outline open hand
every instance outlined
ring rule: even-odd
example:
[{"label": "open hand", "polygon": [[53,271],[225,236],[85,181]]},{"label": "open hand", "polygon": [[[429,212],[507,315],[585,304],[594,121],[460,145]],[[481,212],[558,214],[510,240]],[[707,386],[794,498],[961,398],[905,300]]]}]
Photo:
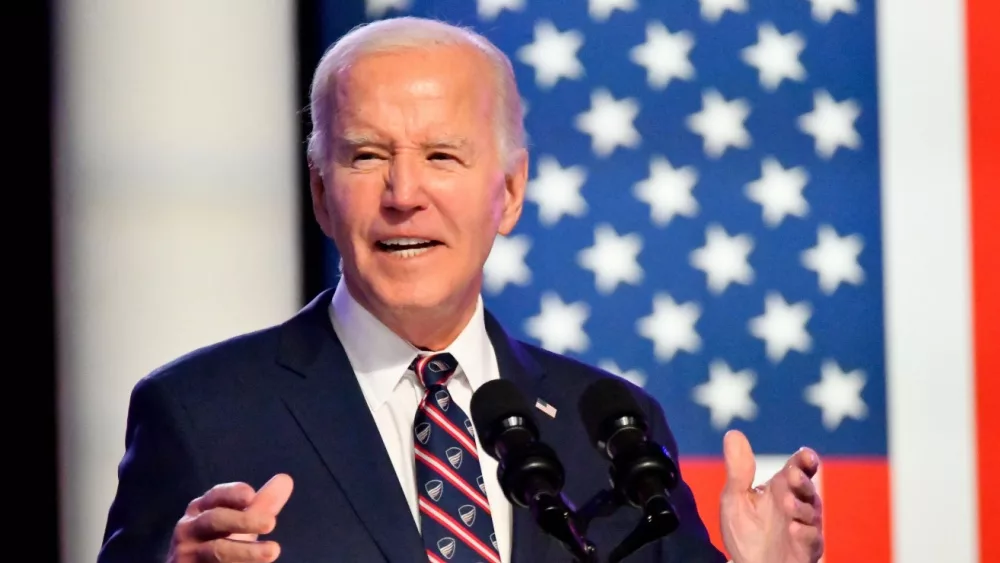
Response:
[{"label": "open hand", "polygon": [[270,563],[276,560],[280,553],[280,546],[274,541],[258,541],[258,536],[272,531],[276,524],[276,517],[291,495],[293,484],[291,477],[285,474],[276,474],[257,492],[247,483],[229,483],[217,485],[190,503],[185,514],[176,525],[167,562],[172,563]]},{"label": "open hand", "polygon": [[738,431],[729,431],[724,438],[724,453],[727,476],[727,482],[721,498],[721,517],[723,541],[734,563],[816,563],[823,554],[822,515],[822,503],[812,479],[819,467],[819,456],[810,448],[803,448],[790,458],[784,467],[766,483],[753,488],[756,465],[752,449],[746,437]]}]

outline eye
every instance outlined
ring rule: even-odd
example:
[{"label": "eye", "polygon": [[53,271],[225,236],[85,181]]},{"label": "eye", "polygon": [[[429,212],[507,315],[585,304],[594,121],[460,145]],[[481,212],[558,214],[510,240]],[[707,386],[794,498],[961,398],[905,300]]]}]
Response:
[{"label": "eye", "polygon": [[355,155],[353,159],[355,161],[372,160],[380,157],[376,153],[370,152],[360,152]]},{"label": "eye", "polygon": [[432,160],[457,160],[456,156],[445,152],[437,151],[430,154],[428,158]]}]

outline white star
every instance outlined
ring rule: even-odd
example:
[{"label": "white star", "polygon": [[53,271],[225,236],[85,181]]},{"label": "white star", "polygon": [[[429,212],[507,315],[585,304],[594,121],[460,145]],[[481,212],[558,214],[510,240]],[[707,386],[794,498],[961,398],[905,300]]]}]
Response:
[{"label": "white star", "polygon": [[828,225],[821,225],[818,230],[818,241],[816,245],[802,253],[802,263],[807,269],[817,272],[820,288],[825,294],[831,294],[844,282],[859,285],[864,281],[864,272],[857,261],[859,255],[863,248],[863,241],[859,235],[851,235],[843,237],[839,237],[836,231]]},{"label": "white star", "polygon": [[700,306],[693,302],[678,304],[667,294],[659,293],[654,296],[653,313],[637,320],[637,330],[639,335],[654,342],[654,356],[661,362],[670,360],[678,351],[682,350],[693,353],[700,349],[701,340],[695,329],[695,325],[701,314]]},{"label": "white star", "polygon": [[746,185],[746,194],[749,199],[761,205],[763,220],[771,228],[778,227],[787,214],[802,218],[808,213],[808,204],[803,196],[802,192],[809,179],[806,169],[800,166],[790,169],[784,169],[774,157],[766,157],[762,162],[761,169],[761,178]]},{"label": "white star", "polygon": [[609,224],[599,224],[595,229],[595,245],[579,251],[577,261],[579,266],[594,273],[596,290],[602,294],[607,295],[613,292],[619,283],[640,284],[644,272],[636,260],[642,247],[642,240],[639,234],[635,233],[619,236]]},{"label": "white star", "polygon": [[488,20],[495,19],[503,9],[514,11],[519,11],[523,10],[525,5],[524,0],[477,0],[477,4],[478,14],[481,19]]},{"label": "white star", "polygon": [[605,359],[600,361],[597,367],[624,379],[639,387],[644,387],[648,377],[641,371],[637,369],[623,370],[619,367],[615,361],[609,359]]},{"label": "white star", "polygon": [[642,139],[632,123],[639,111],[638,101],[631,98],[615,100],[606,89],[600,88],[591,94],[591,109],[577,116],[575,122],[577,129],[590,135],[592,139],[592,149],[598,156],[605,157],[611,154],[617,146],[636,148]]},{"label": "white star", "polygon": [[812,14],[813,18],[822,23],[828,23],[838,11],[848,14],[853,14],[857,13],[857,5],[856,0],[809,0],[812,5]]},{"label": "white star", "polygon": [[761,85],[768,90],[775,91],[783,79],[790,79],[802,82],[806,76],[805,70],[798,58],[805,45],[804,39],[795,31],[782,36],[771,23],[765,23],[758,27],[758,41],[755,45],[744,48],[741,52],[741,57],[744,62],[757,68]]},{"label": "white star", "polygon": [[754,419],[757,413],[757,406],[750,394],[756,383],[755,373],[749,369],[733,372],[723,360],[713,360],[709,368],[709,381],[694,388],[692,394],[696,403],[710,409],[712,426],[718,430],[727,428],[733,419],[738,417],[748,421]]},{"label": "white star", "polygon": [[484,274],[484,287],[487,292],[493,294],[500,294],[509,283],[521,286],[527,285],[531,278],[531,272],[525,261],[526,255],[530,248],[531,244],[530,238],[526,234],[507,237],[498,235],[483,268]]},{"label": "white star", "polygon": [[410,9],[411,0],[365,0],[365,13],[368,18],[379,18],[385,15],[391,9],[395,9],[400,11],[404,11]]},{"label": "white star", "polygon": [[534,68],[536,84],[543,89],[551,88],[560,78],[577,79],[583,76],[584,69],[577,56],[577,52],[583,44],[584,38],[582,33],[576,30],[561,32],[548,20],[540,20],[535,23],[533,42],[520,47],[516,54],[520,61]]},{"label": "white star", "polygon": [[856,370],[846,373],[833,360],[824,360],[821,369],[821,380],[807,387],[804,393],[805,401],[821,409],[823,425],[828,431],[834,431],[841,423],[846,416],[860,421],[867,416],[867,406],[861,396],[861,392],[867,383],[863,370]]},{"label": "white star", "polygon": [[741,148],[750,147],[751,139],[743,124],[750,112],[749,103],[743,99],[737,99],[727,102],[715,89],[711,89],[702,94],[703,109],[699,112],[688,116],[686,122],[689,129],[703,137],[705,153],[710,157],[717,158],[721,156],[729,146]]},{"label": "white star", "polygon": [[695,70],[687,57],[694,44],[693,36],[687,31],[680,31],[673,34],[659,21],[647,23],[646,32],[646,42],[631,49],[630,58],[633,62],[644,67],[647,71],[647,80],[651,88],[664,89],[674,77],[689,80],[694,77]]},{"label": "white star", "polygon": [[805,353],[811,349],[811,338],[805,327],[812,314],[812,310],[808,303],[802,302],[792,305],[788,304],[780,294],[769,292],[766,297],[764,314],[750,320],[749,325],[750,334],[765,341],[767,357],[774,363],[779,363],[791,349]]},{"label": "white star", "polygon": [[837,103],[826,90],[819,90],[814,93],[814,108],[812,112],[801,115],[798,119],[798,125],[801,130],[814,137],[816,152],[822,157],[827,159],[831,158],[840,146],[856,149],[860,147],[861,139],[854,127],[854,122],[860,114],[860,109],[854,100],[847,100]]},{"label": "white star", "polygon": [[753,239],[748,235],[744,234],[730,237],[722,227],[716,224],[711,224],[706,230],[706,244],[702,247],[691,252],[690,260],[692,266],[707,273],[707,286],[714,294],[720,294],[727,288],[729,284],[734,282],[748,285],[754,280],[754,272],[748,262],[748,256],[753,248]]},{"label": "white star", "polygon": [[730,10],[734,12],[745,13],[747,10],[747,0],[700,0],[702,18],[712,22],[718,21],[726,10]]},{"label": "white star", "polygon": [[536,178],[528,183],[526,191],[526,199],[537,204],[539,208],[539,222],[546,226],[552,226],[564,215],[581,217],[587,212],[587,202],[579,192],[586,179],[587,173],[583,167],[577,166],[562,168],[555,158],[547,155],[541,155],[538,161]]},{"label": "white star", "polygon": [[589,0],[588,7],[588,11],[590,16],[593,20],[602,22],[607,20],[615,9],[619,9],[623,11],[633,11],[636,7],[636,0]]},{"label": "white star", "polygon": [[585,352],[589,346],[589,338],[583,329],[583,325],[589,316],[590,312],[588,305],[583,302],[568,304],[564,303],[558,295],[552,292],[545,292],[541,297],[539,314],[525,320],[525,332],[539,341],[541,347],[558,354],[563,354],[568,351]]},{"label": "white star", "polygon": [[633,193],[636,198],[650,206],[650,217],[652,222],[661,227],[667,225],[676,214],[692,217],[698,213],[698,204],[691,192],[697,182],[698,176],[696,170],[689,165],[676,170],[667,159],[661,156],[653,156],[650,162],[650,176],[634,185]]}]

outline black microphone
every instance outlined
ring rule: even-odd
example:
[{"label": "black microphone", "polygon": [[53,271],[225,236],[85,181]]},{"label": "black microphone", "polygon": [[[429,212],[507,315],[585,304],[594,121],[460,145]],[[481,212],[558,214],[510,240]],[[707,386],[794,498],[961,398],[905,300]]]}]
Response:
[{"label": "black microphone", "polygon": [[670,501],[670,493],[678,484],[678,468],[665,448],[650,438],[648,421],[630,389],[619,378],[601,378],[586,388],[579,400],[578,409],[590,441],[611,464],[610,475],[615,494],[624,502],[643,511],[643,517],[635,530],[610,554],[609,561],[618,561],[648,543],[673,532],[679,525],[679,520]]},{"label": "black microphone", "polygon": [[560,541],[580,561],[596,561],[596,548],[578,530],[575,514],[571,504],[562,494],[565,478],[564,468],[554,450],[539,439],[539,432],[529,405],[516,386],[508,380],[493,380],[482,385],[472,396],[470,408],[472,421],[481,444],[488,454],[499,462],[497,475],[501,487],[507,499],[515,506],[529,509],[542,530]]}]

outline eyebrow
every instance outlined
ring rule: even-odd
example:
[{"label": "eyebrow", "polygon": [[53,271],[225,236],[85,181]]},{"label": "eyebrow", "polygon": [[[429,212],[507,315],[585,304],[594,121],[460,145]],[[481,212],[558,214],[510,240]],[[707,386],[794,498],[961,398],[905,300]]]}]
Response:
[{"label": "eyebrow", "polygon": [[359,134],[345,133],[337,137],[336,142],[341,147],[351,148],[368,145],[385,145],[385,143],[379,141],[376,137],[366,134]]},{"label": "eyebrow", "polygon": [[[339,136],[336,141],[339,146],[345,148],[356,148],[364,146],[371,146],[388,147],[389,143],[382,140],[378,137],[367,134],[360,134],[346,133]],[[471,146],[471,142],[467,138],[460,136],[448,136],[421,143],[421,147],[425,149],[443,149],[462,150],[467,149]]]},{"label": "eyebrow", "polygon": [[436,149],[446,149],[461,150],[468,149],[471,145],[468,139],[461,137],[444,137],[422,144],[423,148]]}]

